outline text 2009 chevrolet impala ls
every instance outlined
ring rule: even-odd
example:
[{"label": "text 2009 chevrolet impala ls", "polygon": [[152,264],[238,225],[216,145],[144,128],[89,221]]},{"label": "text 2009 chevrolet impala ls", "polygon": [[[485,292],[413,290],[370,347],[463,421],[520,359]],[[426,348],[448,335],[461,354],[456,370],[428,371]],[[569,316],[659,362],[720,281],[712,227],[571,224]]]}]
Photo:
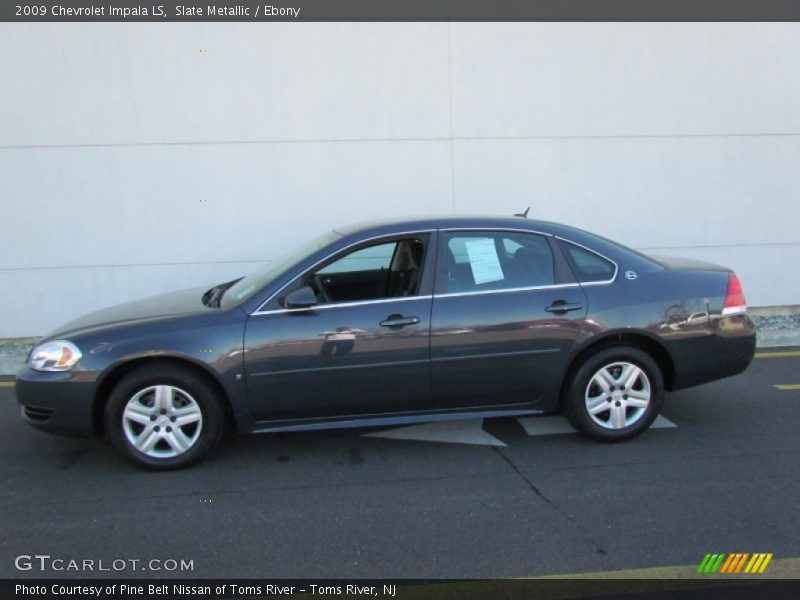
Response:
[{"label": "text 2009 chevrolet impala ls", "polygon": [[38,344],[17,376],[16,392],[25,419],[38,428],[61,433],[107,435],[122,454],[145,467],[164,469],[185,466],[201,458],[216,445],[228,419],[242,432],[267,432],[412,423],[433,420],[563,412],[579,430],[598,440],[615,441],[634,437],[648,427],[661,409],[664,393],[743,372],[754,356],[755,336],[739,281],[732,271],[712,264],[649,257],[584,231],[552,223],[504,218],[444,218],[372,224],[335,230],[252,275],[213,287],[164,295],[96,312],[61,327]]}]

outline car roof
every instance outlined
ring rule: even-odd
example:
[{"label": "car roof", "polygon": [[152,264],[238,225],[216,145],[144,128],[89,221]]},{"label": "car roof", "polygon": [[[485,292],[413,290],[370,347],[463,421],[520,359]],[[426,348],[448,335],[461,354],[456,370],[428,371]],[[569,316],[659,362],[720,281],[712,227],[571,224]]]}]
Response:
[{"label": "car roof", "polygon": [[359,235],[387,235],[409,231],[418,231],[438,229],[469,228],[489,229],[493,228],[506,229],[522,229],[553,234],[573,229],[556,223],[517,217],[509,217],[466,215],[462,216],[448,215],[445,216],[409,217],[394,219],[386,219],[361,222],[338,227],[333,230],[344,236]]}]

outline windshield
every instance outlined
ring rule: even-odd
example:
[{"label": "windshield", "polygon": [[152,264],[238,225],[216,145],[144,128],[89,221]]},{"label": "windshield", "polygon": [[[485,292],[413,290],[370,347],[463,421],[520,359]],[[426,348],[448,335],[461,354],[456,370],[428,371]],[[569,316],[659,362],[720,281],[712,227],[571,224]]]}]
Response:
[{"label": "windshield", "polygon": [[301,245],[288,254],[264,266],[238,281],[226,290],[221,300],[221,306],[225,308],[235,305],[248,298],[301,260],[317,252],[340,237],[337,233],[330,231]]}]

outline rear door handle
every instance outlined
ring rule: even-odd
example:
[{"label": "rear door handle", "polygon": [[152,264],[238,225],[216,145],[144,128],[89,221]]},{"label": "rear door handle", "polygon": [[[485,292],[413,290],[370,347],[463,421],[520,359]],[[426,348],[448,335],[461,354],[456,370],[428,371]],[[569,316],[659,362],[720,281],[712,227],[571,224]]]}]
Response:
[{"label": "rear door handle", "polygon": [[378,324],[383,327],[397,328],[409,325],[419,324],[420,318],[416,316],[404,316],[397,314],[399,315],[391,315]]},{"label": "rear door handle", "polygon": [[583,305],[579,303],[569,303],[563,300],[559,300],[554,302],[549,306],[545,308],[546,311],[557,314],[564,314],[570,311],[580,310],[583,309]]}]

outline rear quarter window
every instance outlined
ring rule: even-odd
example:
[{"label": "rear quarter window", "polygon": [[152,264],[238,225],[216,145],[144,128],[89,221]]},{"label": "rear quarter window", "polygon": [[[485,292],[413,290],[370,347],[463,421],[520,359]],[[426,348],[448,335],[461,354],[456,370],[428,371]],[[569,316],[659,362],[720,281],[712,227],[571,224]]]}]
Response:
[{"label": "rear quarter window", "polygon": [[616,266],[612,262],[593,252],[571,243],[561,241],[561,246],[579,282],[586,283],[592,282],[609,281],[613,279],[616,273]]}]

